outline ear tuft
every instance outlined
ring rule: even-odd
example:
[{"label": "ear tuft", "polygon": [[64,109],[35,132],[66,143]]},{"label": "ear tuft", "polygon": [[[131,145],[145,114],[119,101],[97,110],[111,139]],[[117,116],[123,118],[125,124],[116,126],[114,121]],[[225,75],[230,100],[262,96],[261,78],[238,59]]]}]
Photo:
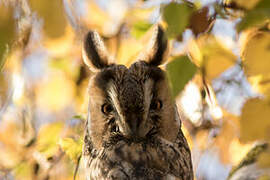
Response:
[{"label": "ear tuft", "polygon": [[107,51],[101,38],[97,32],[95,31],[89,31],[85,37],[85,38],[82,51],[83,56],[83,60],[85,64],[89,67],[91,71],[95,72],[108,66],[109,66],[109,57]]},{"label": "ear tuft", "polygon": [[148,64],[152,65],[157,66],[162,64],[165,58],[168,47],[168,42],[165,33],[163,29],[160,25],[157,25],[154,30],[154,33],[148,46],[145,53],[144,54],[144,59]]}]

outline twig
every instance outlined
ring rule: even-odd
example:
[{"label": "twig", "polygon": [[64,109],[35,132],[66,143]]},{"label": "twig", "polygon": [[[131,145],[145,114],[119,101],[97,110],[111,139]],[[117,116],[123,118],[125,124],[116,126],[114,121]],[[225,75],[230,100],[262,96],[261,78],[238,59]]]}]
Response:
[{"label": "twig", "polygon": [[77,159],[76,167],[74,172],[73,179],[74,180],[76,180],[76,177],[79,167],[81,156],[81,154]]}]

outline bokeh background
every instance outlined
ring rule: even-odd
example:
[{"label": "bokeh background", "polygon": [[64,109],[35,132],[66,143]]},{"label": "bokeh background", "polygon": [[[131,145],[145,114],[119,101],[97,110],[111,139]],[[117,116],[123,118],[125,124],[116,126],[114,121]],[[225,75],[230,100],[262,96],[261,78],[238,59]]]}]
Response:
[{"label": "bokeh background", "polygon": [[[270,141],[270,23],[270,0],[177,0],[173,1],[165,0],[19,0],[0,0],[0,179],[45,179],[80,179],[84,179],[83,165],[80,161],[84,125],[87,114],[87,84],[91,73],[82,62],[81,51],[84,34],[90,29],[98,31],[103,38],[110,53],[118,63],[128,66],[132,63],[143,49],[151,36],[153,27],[158,23],[163,26],[169,39],[170,49],[167,63],[163,67],[168,73],[173,95],[178,106],[183,125],[183,130],[191,147],[195,175],[197,180],[222,180],[227,178],[232,168],[238,165],[253,146]],[[266,149],[254,158],[260,168],[270,167],[270,151]]]}]

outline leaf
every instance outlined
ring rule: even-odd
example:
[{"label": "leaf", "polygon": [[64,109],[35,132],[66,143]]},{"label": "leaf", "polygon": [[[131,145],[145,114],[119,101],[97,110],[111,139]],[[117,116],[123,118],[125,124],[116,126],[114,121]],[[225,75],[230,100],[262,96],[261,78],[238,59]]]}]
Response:
[{"label": "leaf", "polygon": [[[228,163],[234,160],[235,156],[240,157],[244,156],[243,155],[243,152],[240,151],[245,149],[238,143],[236,136],[238,129],[237,124],[239,120],[233,115],[228,113],[224,113],[222,125],[220,131],[218,135],[215,139],[215,143],[213,144],[219,148],[220,158],[221,159],[223,163]],[[229,151],[234,147],[236,146],[237,153],[235,155]]]},{"label": "leaf", "polygon": [[139,7],[135,7],[130,9],[129,10],[126,15],[126,19],[128,19],[127,23],[129,23],[133,24],[139,21],[146,21],[146,20],[151,18],[151,16],[157,7],[148,7],[140,8],[140,5]]},{"label": "leaf", "polygon": [[225,0],[225,3],[228,4],[236,4],[236,6],[247,9],[251,9],[255,7],[256,5],[260,0],[249,0],[247,4],[247,1],[245,0]]},{"label": "leaf", "polygon": [[37,96],[37,104],[43,108],[53,111],[57,111],[71,105],[74,101],[75,85],[73,81],[67,77],[64,73],[60,72],[55,72],[50,74],[49,73],[49,78],[44,81],[39,83],[37,88],[35,89]]},{"label": "leaf", "polygon": [[270,32],[258,31],[254,31],[247,35],[248,36],[245,43],[241,46],[241,57],[243,62],[244,70],[247,76],[262,75],[268,75],[270,72]]},{"label": "leaf", "polygon": [[[89,29],[94,29],[103,34],[103,35],[106,34],[105,30],[109,31],[113,31],[111,29],[105,28],[103,27],[105,26],[107,27],[111,19],[110,18],[109,14],[102,9],[93,1],[86,1],[86,15],[81,17],[84,25],[85,23]],[[110,32],[109,34],[111,35]]]},{"label": "leaf", "polygon": [[234,65],[237,59],[237,58],[229,49],[225,47],[212,35],[203,35],[205,36],[200,36],[197,40],[193,40],[189,42],[188,49],[192,60],[196,65],[202,69],[206,76],[208,78],[211,80],[218,77],[219,75],[229,68]]},{"label": "leaf", "polygon": [[46,0],[30,0],[29,3],[34,12],[36,12],[40,18],[41,17],[43,20],[43,28],[46,35],[51,38],[57,38],[63,35],[67,26],[67,20],[65,16],[64,6],[63,5],[63,1],[61,0],[54,0],[49,2]]},{"label": "leaf", "polygon": [[208,14],[209,12],[209,8],[207,7],[203,7],[203,8],[196,11],[192,13],[192,15],[190,19],[190,24],[189,26],[195,35],[197,36],[197,35],[206,31],[210,28],[211,23],[213,22],[213,19],[210,18]]},{"label": "leaf", "polygon": [[186,4],[181,4],[174,2],[172,2],[165,6],[163,10],[162,16],[167,25],[167,34],[169,38],[174,38],[180,35],[185,29],[188,25],[189,21],[189,17],[190,17],[193,11],[193,9]]},{"label": "leaf", "polygon": [[134,38],[129,38],[127,39],[122,39],[121,42],[117,55],[117,63],[127,65],[131,63],[133,61],[134,57],[136,57],[142,49],[143,45],[142,43],[138,41]]},{"label": "leaf", "polygon": [[37,145],[37,150],[44,154],[48,157],[53,156],[58,150],[58,144],[57,144],[60,138],[64,125],[62,122],[54,122],[56,123],[52,123],[42,126],[38,134]]},{"label": "leaf", "polygon": [[266,22],[266,21],[270,19],[270,1],[268,0],[261,0],[253,9],[247,12],[247,13],[237,25],[237,28],[238,32],[239,32],[251,27],[260,26],[264,25]]},{"label": "leaf", "polygon": [[8,3],[0,3],[0,45],[0,72],[5,62],[5,55],[7,54],[8,48],[14,40],[16,35],[15,28],[16,23],[14,17],[14,8]]},{"label": "leaf", "polygon": [[71,138],[61,138],[59,142],[60,146],[63,150],[69,157],[71,159],[76,162],[79,156],[81,155],[82,151],[83,142],[82,138],[81,138],[77,140],[75,140]]},{"label": "leaf", "polygon": [[269,133],[270,129],[270,105],[268,101],[262,99],[256,98],[252,98],[247,101],[242,109],[242,112],[240,120],[240,140],[244,142],[246,142],[258,140],[270,139]]},{"label": "leaf", "polygon": [[258,165],[263,168],[267,168],[268,167],[269,169],[270,165],[270,154],[269,150],[267,151],[266,149],[266,151],[261,153],[258,158]]},{"label": "leaf", "polygon": [[236,174],[234,173],[238,173],[238,170],[242,169],[243,167],[247,167],[249,165],[256,163],[257,159],[262,153],[266,151],[267,147],[267,144],[265,143],[261,143],[255,146],[253,144],[253,148],[249,150],[249,151],[237,166],[232,168],[232,169],[228,177],[228,179],[232,179],[232,177]]},{"label": "leaf", "polygon": [[172,95],[174,99],[178,94],[179,92],[183,90],[188,81],[192,79],[192,78],[196,72],[196,66],[191,62],[187,56],[179,56],[177,57],[176,57],[171,61],[167,64],[166,69],[167,74],[171,85],[172,91]]},{"label": "leaf", "polygon": [[134,24],[133,25],[131,29],[131,32],[132,36],[133,36],[138,39],[141,37],[151,28],[152,24],[146,21],[139,21]]},{"label": "leaf", "polygon": [[259,0],[258,4],[256,4],[255,9],[269,8],[270,8],[270,1],[266,0]]},{"label": "leaf", "polygon": [[7,102],[9,94],[11,83],[9,79],[10,79],[8,75],[10,74],[2,72],[1,73],[1,68],[0,70],[0,85],[1,83],[0,90],[0,109],[2,109]]},{"label": "leaf", "polygon": [[87,120],[86,119],[83,115],[76,115],[71,118],[76,119],[83,121]]},{"label": "leaf", "polygon": [[237,25],[237,31],[240,32],[244,30],[252,27],[256,27],[263,26],[270,17],[270,8],[266,9],[262,9],[256,10],[251,11],[245,15],[245,16]]},{"label": "leaf", "polygon": [[18,123],[13,122],[8,118],[3,115],[4,116],[1,116],[0,138],[1,145],[0,152],[0,166],[4,166],[6,168],[11,168],[13,167],[21,161],[22,161],[22,157],[21,154],[25,153],[25,152],[20,143],[21,132]]},{"label": "leaf", "polygon": [[269,72],[270,64],[270,32],[266,31],[261,31],[254,30],[250,31],[244,32],[241,38],[243,42],[241,48],[241,58],[243,62],[243,66],[244,72],[248,78],[248,80],[251,84],[254,89],[259,92],[264,94],[265,96],[270,97],[270,70]]},{"label": "leaf", "polygon": [[270,178],[270,176],[268,175],[263,175],[259,177],[258,180],[269,180]]},{"label": "leaf", "polygon": [[14,170],[16,179],[20,179],[24,180],[31,179],[32,172],[32,168],[30,163],[28,162],[24,161],[20,163],[14,168]]},{"label": "leaf", "polygon": [[69,59],[68,57],[64,58],[58,58],[52,59],[49,63],[49,67],[51,67],[53,69],[58,70],[65,73],[66,75],[67,76],[73,79],[77,79],[79,75],[79,69],[74,62],[73,59]]},{"label": "leaf", "polygon": [[61,35],[60,37],[56,38],[49,38],[45,39],[44,44],[45,47],[50,53],[53,57],[60,57],[72,55],[77,53],[81,50],[78,46],[74,46],[74,39],[75,35],[71,27],[69,25]]},{"label": "leaf", "polygon": [[257,75],[249,77],[248,76],[248,80],[252,86],[253,89],[258,92],[263,94],[264,95],[269,99],[270,97],[270,72],[269,75]]}]

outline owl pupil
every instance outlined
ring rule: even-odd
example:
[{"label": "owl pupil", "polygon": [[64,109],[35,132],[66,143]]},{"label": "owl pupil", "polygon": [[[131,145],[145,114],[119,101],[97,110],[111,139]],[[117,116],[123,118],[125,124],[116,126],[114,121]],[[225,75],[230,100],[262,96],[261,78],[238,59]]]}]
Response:
[{"label": "owl pupil", "polygon": [[152,102],[150,106],[150,109],[155,110],[160,110],[162,108],[162,104],[161,100],[156,100],[152,101]]},{"label": "owl pupil", "polygon": [[113,108],[110,104],[106,103],[102,105],[101,109],[102,113],[105,113],[103,114],[108,115],[111,111],[112,113]]}]

